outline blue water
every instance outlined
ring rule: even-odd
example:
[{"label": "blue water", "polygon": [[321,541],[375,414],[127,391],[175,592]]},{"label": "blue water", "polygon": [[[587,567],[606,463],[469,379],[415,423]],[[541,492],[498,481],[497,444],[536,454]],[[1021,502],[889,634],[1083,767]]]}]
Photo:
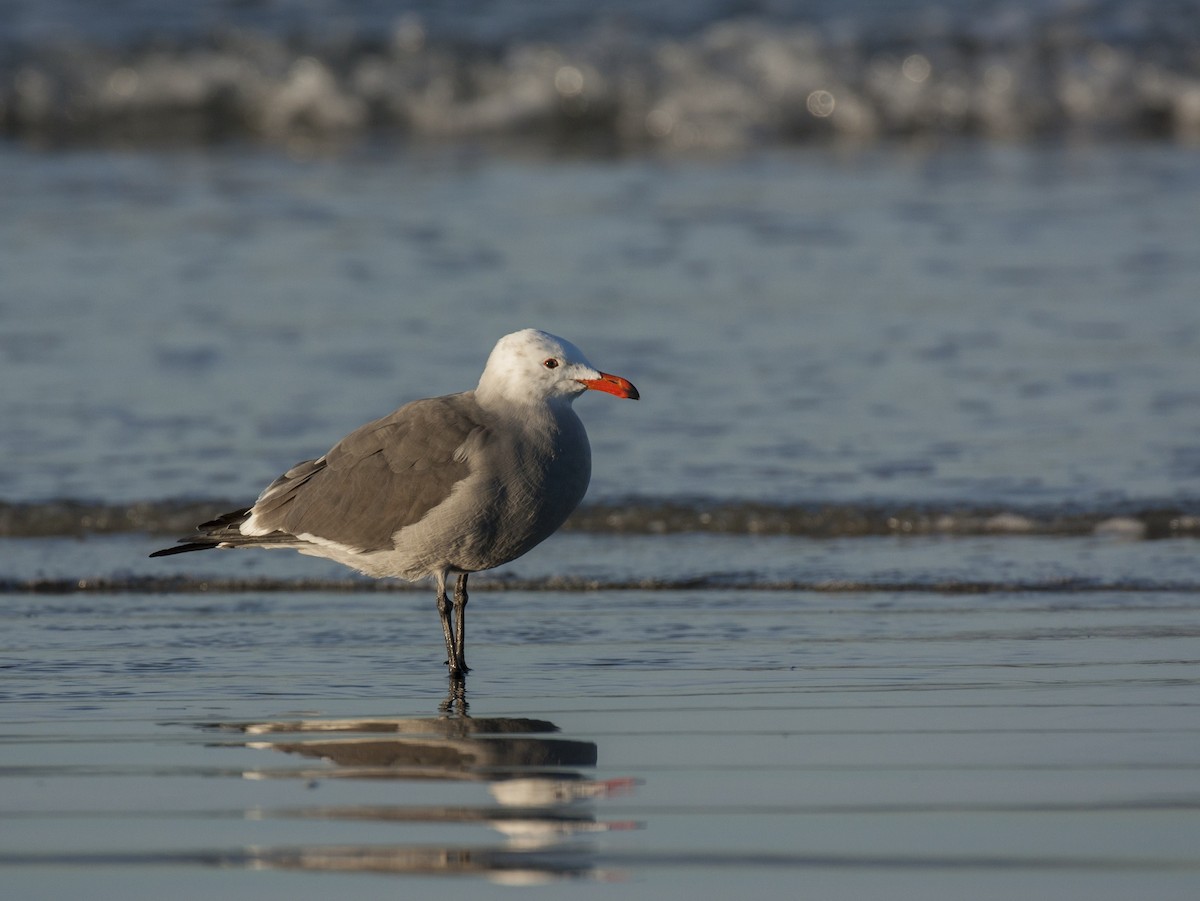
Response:
[{"label": "blue water", "polygon": [[1193,251],[1200,211],[1200,173],[1188,148],[1149,144],[1070,147],[958,144],[945,148],[775,152],[715,161],[549,160],[389,150],[301,162],[255,151],[39,153],[13,147],[0,151],[8,214],[0,225],[4,376],[1,492],[11,500],[249,496],[294,461],[322,453],[342,434],[411,398],[471,388],[496,337],[531,324],[568,336],[602,367],[630,377],[645,397],[637,406],[588,397],[578,404],[597,451],[593,496],[713,497],[805,501],[895,498],[911,501],[1088,504],[1200,496],[1200,260]]},{"label": "blue water", "polygon": [[883,500],[937,505],[1164,506],[1200,497],[1198,204],[1194,135],[1196,2],[882,4],[872,1],[742,7],[724,3],[594,6],[470,3],[434,8],[373,3],[116,3],[99,15],[88,4],[8,2],[0,21],[0,115],[12,140],[0,147],[0,325],[2,500],[134,502],[186,496],[222,500],[252,494],[286,465],[322,452],[345,431],[414,397],[470,388],[498,336],[532,324],[570,337],[603,366],[645,386],[640,406],[581,402],[598,453],[593,496],[853,503]]}]

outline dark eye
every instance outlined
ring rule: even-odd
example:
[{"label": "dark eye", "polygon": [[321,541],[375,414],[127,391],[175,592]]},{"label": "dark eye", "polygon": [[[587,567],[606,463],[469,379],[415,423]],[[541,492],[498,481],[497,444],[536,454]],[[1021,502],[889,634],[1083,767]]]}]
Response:
[{"label": "dark eye", "polygon": [[543,361],[543,366],[548,369],[554,369],[558,367],[559,361],[555,358],[548,358]]}]

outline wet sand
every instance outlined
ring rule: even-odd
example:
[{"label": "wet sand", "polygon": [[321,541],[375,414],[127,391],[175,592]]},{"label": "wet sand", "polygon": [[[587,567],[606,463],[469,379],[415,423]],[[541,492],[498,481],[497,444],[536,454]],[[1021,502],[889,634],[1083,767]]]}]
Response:
[{"label": "wet sand", "polygon": [[3,595],[0,866],[10,897],[288,897],[463,894],[512,897],[510,885],[558,882],[554,897],[779,897],[780,885],[803,886],[801,896],[860,898],[1192,898],[1200,882],[1200,816],[1195,595],[1191,592],[988,593],[713,591],[481,592],[472,599],[469,656],[474,670],[462,695],[447,690],[431,600],[421,593],[146,595]]}]

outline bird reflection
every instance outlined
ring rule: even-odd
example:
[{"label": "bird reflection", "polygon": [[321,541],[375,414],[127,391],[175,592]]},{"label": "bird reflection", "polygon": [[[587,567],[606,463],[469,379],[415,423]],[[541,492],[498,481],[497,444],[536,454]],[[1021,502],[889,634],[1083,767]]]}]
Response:
[{"label": "bird reflection", "polygon": [[316,785],[325,780],[365,779],[428,784],[435,782],[476,783],[486,787],[491,800],[476,804],[349,804],[254,812],[259,817],[398,824],[485,825],[500,835],[500,844],[459,846],[399,845],[336,846],[255,850],[253,865],[292,869],[405,873],[483,875],[495,881],[524,884],[562,878],[612,878],[594,865],[586,838],[596,834],[639,827],[632,821],[601,821],[596,815],[593,802],[632,792],[637,780],[626,778],[595,780],[580,771],[597,765],[597,744],[557,736],[558,726],[540,718],[470,717],[462,681],[456,681],[434,717],[378,717],[354,719],[306,719],[216,724],[213,728],[245,734],[238,747],[279,752],[314,761],[312,766],[258,768],[243,773],[249,779],[302,779]]}]

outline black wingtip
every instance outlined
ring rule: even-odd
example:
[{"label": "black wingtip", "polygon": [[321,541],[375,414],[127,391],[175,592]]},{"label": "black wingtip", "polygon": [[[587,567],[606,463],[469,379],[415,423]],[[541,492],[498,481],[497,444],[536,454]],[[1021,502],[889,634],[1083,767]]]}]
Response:
[{"label": "black wingtip", "polygon": [[246,520],[249,515],[251,508],[247,507],[226,513],[209,521],[200,524],[197,529],[201,531],[213,531],[225,528],[236,527]]},{"label": "black wingtip", "polygon": [[213,541],[209,542],[203,542],[187,541],[178,545],[158,550],[148,555],[150,558],[167,556],[195,551],[212,549],[218,547],[218,542]]},{"label": "black wingtip", "polygon": [[[147,556],[154,558],[220,547],[223,541],[210,535],[197,538],[187,537],[179,539],[177,545],[157,550]],[[249,515],[251,508],[245,507],[222,515],[196,526],[199,531],[213,533],[222,530],[236,529]]]}]

